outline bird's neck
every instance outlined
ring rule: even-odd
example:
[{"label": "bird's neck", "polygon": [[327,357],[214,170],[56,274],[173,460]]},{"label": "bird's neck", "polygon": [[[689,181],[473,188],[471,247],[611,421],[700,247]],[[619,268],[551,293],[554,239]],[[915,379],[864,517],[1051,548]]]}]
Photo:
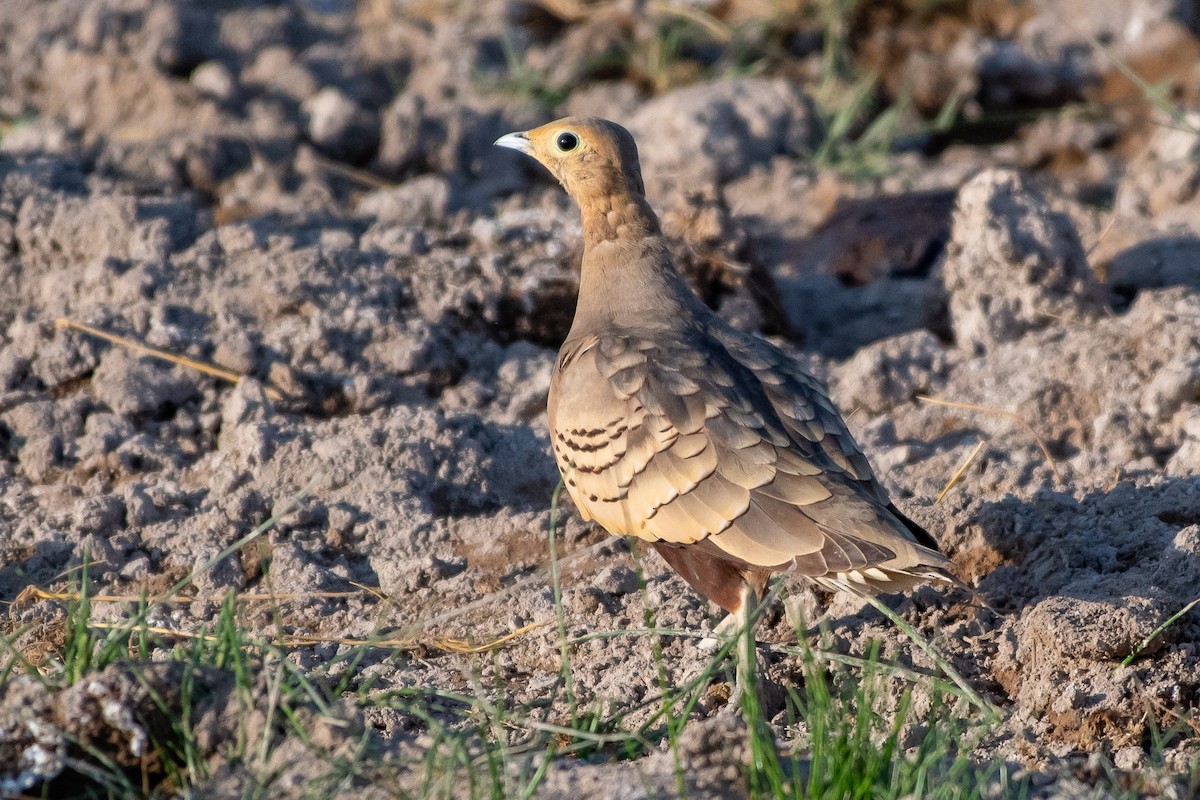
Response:
[{"label": "bird's neck", "polygon": [[592,333],[609,326],[641,326],[648,320],[680,321],[702,313],[704,308],[679,275],[654,213],[642,195],[630,193],[583,205],[584,250],[577,307],[572,334]]},{"label": "bird's neck", "polygon": [[644,196],[633,191],[620,191],[613,193],[604,193],[580,198],[585,249],[604,242],[622,239],[637,239],[661,234],[658,219]]}]

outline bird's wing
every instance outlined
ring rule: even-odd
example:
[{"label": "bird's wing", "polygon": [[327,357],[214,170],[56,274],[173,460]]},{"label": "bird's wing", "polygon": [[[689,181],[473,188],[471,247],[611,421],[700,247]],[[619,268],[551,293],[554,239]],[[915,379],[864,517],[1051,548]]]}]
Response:
[{"label": "bird's wing", "polygon": [[551,392],[551,428],[556,459],[579,509],[611,532],[674,544],[690,544],[705,539],[732,560],[749,567],[793,570],[813,577],[857,573],[886,582],[890,573],[946,563],[944,557],[913,542],[903,525],[887,511],[887,499],[819,384],[798,367],[770,363],[778,351],[759,352],[742,342],[728,344],[698,328],[685,334],[656,331],[610,331],[565,345]]}]

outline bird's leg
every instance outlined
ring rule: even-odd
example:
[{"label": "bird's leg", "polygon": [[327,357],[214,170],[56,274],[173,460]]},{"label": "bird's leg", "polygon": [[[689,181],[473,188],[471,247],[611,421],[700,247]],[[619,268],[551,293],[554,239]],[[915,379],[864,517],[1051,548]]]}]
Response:
[{"label": "bird's leg", "polygon": [[734,710],[739,709],[744,691],[748,691],[753,693],[757,691],[757,652],[753,621],[758,597],[749,583],[744,583],[741,590],[741,605],[728,619],[733,619],[733,635],[736,639],[735,652],[735,681],[734,688],[726,707]]}]

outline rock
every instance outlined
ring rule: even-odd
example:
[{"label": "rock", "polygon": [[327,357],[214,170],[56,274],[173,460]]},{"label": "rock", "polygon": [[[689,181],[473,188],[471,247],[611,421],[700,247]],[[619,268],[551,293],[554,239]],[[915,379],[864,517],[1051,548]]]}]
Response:
[{"label": "rock", "polygon": [[1135,746],[1127,746],[1121,748],[1114,753],[1113,758],[1113,763],[1116,768],[1123,771],[1130,772],[1141,769],[1146,763],[1146,753],[1141,747]]},{"label": "rock", "polygon": [[635,592],[639,588],[640,582],[636,573],[628,567],[621,565],[611,565],[604,568],[593,578],[592,585],[601,592],[611,595],[625,595]]},{"label": "rock", "polygon": [[[1055,659],[1057,655],[1101,661],[1121,660],[1136,648],[1161,620],[1162,609],[1154,602],[1142,597],[1130,596],[1103,600],[1058,597],[1048,598],[1026,613],[1018,624],[1021,652],[1025,653],[1027,663],[1033,668]],[[1152,652],[1163,645],[1161,638],[1146,652]]]},{"label": "rock", "polygon": [[318,89],[317,81],[308,67],[297,60],[294,54],[289,48],[282,46],[271,46],[258,51],[253,62],[242,71],[241,84],[271,89],[297,101],[301,101],[315,94]]},{"label": "rock", "polygon": [[450,198],[450,187],[448,181],[441,175],[423,175],[414,178],[396,187],[376,190],[363,197],[356,210],[360,213],[374,216],[381,222],[410,226],[426,226],[444,218],[448,210]]},{"label": "rock", "polygon": [[222,434],[233,431],[240,425],[251,423],[260,423],[267,419],[272,409],[271,402],[262,383],[256,379],[247,377],[240,380],[226,398],[222,408]]},{"label": "rock", "polygon": [[1024,25],[1022,34],[1053,36],[1048,45],[1080,44],[1091,41],[1112,42],[1121,45],[1135,41],[1145,35],[1146,28],[1173,18],[1189,26],[1199,22],[1195,5],[1185,0],[1134,0],[1122,3],[1096,3],[1089,0],[1035,0],[1031,5],[1035,16]]},{"label": "rock", "polygon": [[191,237],[196,212],[189,202],[181,198],[167,201],[110,195],[99,197],[64,197],[56,203],[35,202],[31,197],[22,204],[17,216],[16,237],[26,263],[40,266],[61,268],[64,261],[91,264],[110,258],[139,261],[162,261]]},{"label": "rock", "polygon": [[218,595],[230,590],[239,590],[245,586],[246,578],[235,553],[212,563],[220,551],[215,545],[206,544],[199,547],[191,572],[193,585],[199,594]]},{"label": "rock", "polygon": [[436,137],[437,124],[434,118],[425,114],[426,103],[423,96],[413,93],[404,93],[385,109],[382,115],[378,161],[380,168],[393,175],[402,174],[424,161],[426,153],[434,148],[432,139]]},{"label": "rock", "polygon": [[526,185],[528,176],[536,167],[493,146],[495,139],[508,132],[532,127],[538,118],[532,110],[519,107],[499,109],[437,102],[412,90],[399,97],[382,112],[379,151],[376,165],[384,173],[398,177],[427,172],[436,172],[448,179],[455,191],[455,207],[481,205],[496,196],[522,190]]},{"label": "rock", "polygon": [[811,150],[817,139],[819,124],[812,100],[783,79],[738,78],[691,86],[671,92],[647,103],[629,120],[628,128],[636,138],[649,196],[662,198],[673,187],[696,187],[715,182],[722,183],[741,177],[755,164],[766,164],[774,155],[793,155]]},{"label": "rock", "polygon": [[1180,413],[1184,417],[1181,429],[1181,440],[1176,450],[1167,461],[1164,470],[1167,474],[1188,476],[1200,473],[1200,406],[1193,406]]},{"label": "rock", "polygon": [[329,530],[336,533],[344,535],[352,530],[356,520],[356,514],[354,510],[344,505],[334,505],[329,507],[328,512],[328,522]]},{"label": "rock", "polygon": [[305,129],[310,140],[325,152],[334,157],[355,163],[364,163],[372,157],[379,145],[379,123],[375,116],[361,107],[338,89],[328,86],[305,100],[301,106],[306,118]]},{"label": "rock", "polygon": [[51,476],[54,468],[62,461],[63,444],[60,436],[42,434],[28,439],[21,448],[18,455],[18,462],[26,478],[31,482],[36,484],[43,483]]},{"label": "rock", "polygon": [[[6,756],[0,763],[0,790],[7,794],[46,785],[55,776],[79,785],[84,779],[70,768],[83,762],[83,755],[115,769],[137,769],[154,751],[154,743],[174,729],[182,709],[181,686],[195,685],[195,697],[206,698],[217,695],[217,670],[195,669],[187,680],[184,671],[192,669],[176,661],[159,663],[113,664],[90,672],[66,688],[58,689],[24,676],[15,678],[0,694],[0,752]],[[200,701],[193,713],[207,711],[207,703]],[[223,705],[230,701],[225,694],[215,701]]]},{"label": "rock", "polygon": [[100,455],[114,452],[125,441],[133,436],[135,432],[133,425],[123,416],[111,412],[97,411],[86,416],[83,436],[75,440],[75,456],[82,460],[94,455]]},{"label": "rock", "polygon": [[1200,359],[1193,354],[1178,354],[1175,358],[1159,369],[1144,390],[1141,399],[1141,408],[1149,416],[1156,419],[1162,419],[1170,416],[1186,402],[1200,401]]},{"label": "rock", "polygon": [[1200,556],[1200,525],[1190,525],[1180,529],[1173,540],[1173,546],[1183,553],[1195,556]]},{"label": "rock", "polygon": [[133,483],[126,486],[124,496],[125,514],[126,520],[130,526],[143,527],[158,521],[163,517],[162,513],[142,483]]},{"label": "rock", "polygon": [[65,769],[68,749],[68,740],[53,723],[54,713],[45,684],[25,675],[18,675],[0,694],[0,751],[7,755],[0,767],[0,790],[14,793],[34,787],[55,777]]},{"label": "rock", "polygon": [[29,359],[7,349],[0,352],[0,391],[7,391],[15,388],[27,377],[30,365]]},{"label": "rock", "polygon": [[249,331],[236,329],[229,332],[228,336],[218,342],[214,351],[213,360],[216,364],[244,375],[249,375],[257,370],[262,356],[262,348],[258,340],[257,335]]},{"label": "rock", "polygon": [[940,271],[948,302],[953,332],[959,346],[977,354],[1057,322],[1078,320],[1094,316],[1104,307],[1102,294],[1072,223],[1065,215],[1050,211],[1043,197],[1017,172],[990,168],[972,179],[959,191],[950,241]]},{"label": "rock", "polygon": [[54,416],[54,403],[50,400],[39,400],[31,402],[22,403],[0,414],[0,419],[15,436],[25,439],[30,439],[57,431]]},{"label": "rock", "polygon": [[237,78],[229,67],[222,62],[213,60],[199,65],[192,73],[190,77],[191,84],[201,91],[219,101],[227,103],[233,102],[238,98],[240,91]]},{"label": "rock", "polygon": [[106,353],[94,373],[92,383],[96,399],[117,414],[124,416],[146,416],[157,417],[169,412],[169,407],[183,404],[196,396],[197,389],[190,376],[178,368],[167,369],[149,361],[136,358],[123,349],[115,348]]},{"label": "rock", "polygon": [[144,40],[141,52],[145,63],[156,66],[173,75],[185,75],[200,64],[214,56],[218,46],[216,21],[212,13],[202,6],[169,2],[158,2],[153,5],[145,17],[142,34]]},{"label": "rock", "polygon": [[73,522],[76,530],[81,533],[89,533],[108,536],[114,529],[124,526],[126,515],[126,505],[122,499],[114,495],[104,495],[99,497],[84,498],[76,504],[73,517]]},{"label": "rock", "polygon": [[79,132],[59,120],[49,119],[36,119],[27,124],[14,127],[6,131],[0,139],[0,152],[33,155],[57,154],[77,157],[82,148]]},{"label": "rock", "polygon": [[980,51],[976,56],[980,99],[986,107],[1006,109],[1031,104],[1058,105],[1080,98],[1080,89],[1093,75],[1091,64],[1071,58],[1063,52],[1045,54],[1036,45],[1000,39],[988,39],[980,43]]},{"label": "rock", "polygon": [[1167,120],[1158,126],[1143,150],[1130,161],[1124,178],[1118,187],[1114,204],[1114,212],[1119,216],[1157,216],[1173,208],[1190,202],[1200,197],[1200,122],[1200,112],[1191,112],[1179,123]]},{"label": "rock", "polygon": [[917,394],[930,393],[948,376],[950,361],[947,352],[931,333],[921,330],[877,342],[865,347],[836,371],[837,395],[842,406],[848,408],[860,406],[866,411],[876,414],[885,412],[899,405],[912,401]]}]

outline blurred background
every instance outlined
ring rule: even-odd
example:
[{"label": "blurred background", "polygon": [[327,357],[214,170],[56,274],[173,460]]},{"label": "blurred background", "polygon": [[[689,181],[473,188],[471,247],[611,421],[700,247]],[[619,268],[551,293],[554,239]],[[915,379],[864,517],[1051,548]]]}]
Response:
[{"label": "blurred background", "polygon": [[[1200,222],[1196,210],[1179,211],[1196,197],[1194,110],[1200,102],[1200,5],[1184,0],[1099,3],[1082,0],[478,0],[231,2],[227,0],[7,0],[0,11],[0,151],[80,157],[88,174],[113,177],[138,195],[187,191],[221,224],[268,215],[314,215],[357,211],[415,225],[486,210],[513,194],[548,189],[548,175],[490,146],[496,136],[568,114],[599,114],[623,123],[639,137],[651,199],[700,256],[695,272],[709,301],[748,280],[760,295],[754,323],[843,357],[873,337],[914,327],[879,301],[897,294],[920,306],[922,294],[903,281],[844,296],[840,289],[926,274],[945,244],[954,189],[984,166],[1011,166],[1043,176],[1078,227],[1094,269],[1125,297],[1179,267],[1160,262],[1193,259]],[[884,315],[868,332],[846,327],[842,318],[865,310]],[[815,305],[787,284],[799,275],[830,301]],[[538,341],[553,342],[562,326],[551,322]]]}]

